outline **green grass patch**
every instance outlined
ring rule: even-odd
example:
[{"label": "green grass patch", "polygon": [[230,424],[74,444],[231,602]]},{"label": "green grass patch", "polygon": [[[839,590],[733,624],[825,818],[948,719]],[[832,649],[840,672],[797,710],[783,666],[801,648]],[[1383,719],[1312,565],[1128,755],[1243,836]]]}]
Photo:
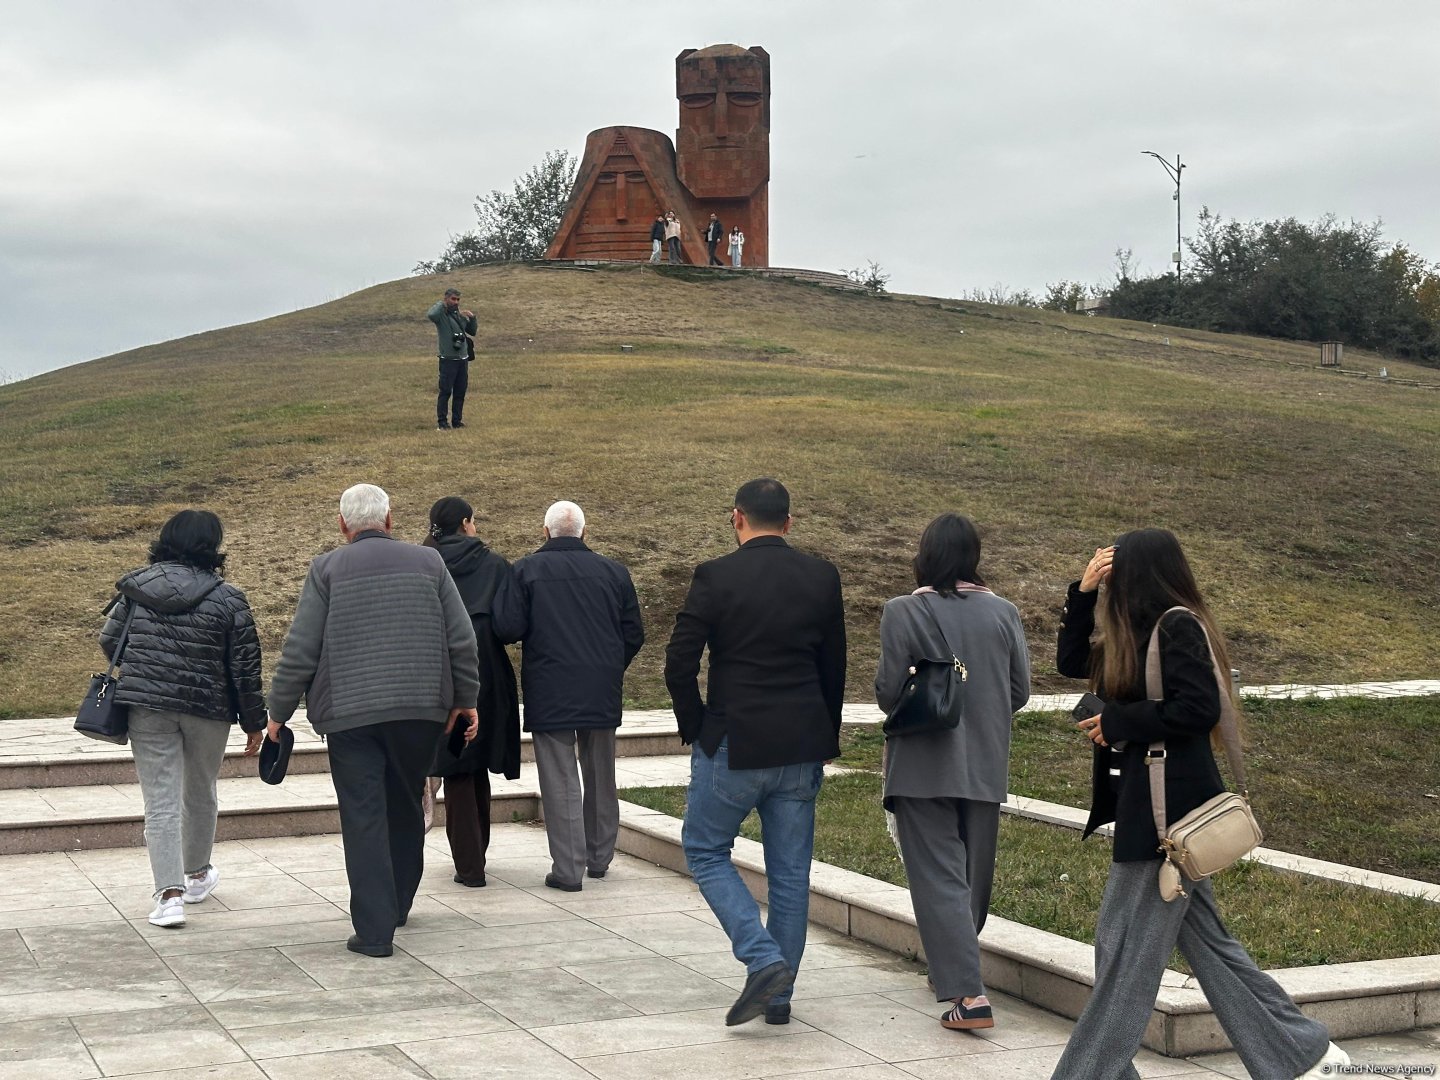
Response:
[{"label": "green grass patch", "polygon": [[[1269,848],[1440,884],[1440,696],[1376,700],[1347,698],[1287,701],[1246,699],[1247,758],[1252,799]],[[1066,713],[1022,713],[1013,722],[1009,790],[1015,794],[1080,808],[1089,807],[1091,756]],[[842,766],[878,772],[884,740],[877,726],[853,725],[842,730]]]},{"label": "green grass patch", "polygon": [[[1306,966],[1440,953],[1440,919],[1432,902],[1305,878],[1246,863],[1214,878],[1215,897],[1228,925],[1262,968]],[[1082,843],[1077,831],[1004,815],[1002,819],[991,913],[1093,945],[1094,926],[1110,864],[1110,842],[1094,837]],[[907,885],[904,868],[889,837],[880,805],[881,777],[874,772],[857,772],[827,778],[817,802],[815,859],[899,885]],[[626,788],[620,798],[675,816],[684,816],[685,788]],[[743,837],[760,840],[759,820],[753,813],[742,826]],[[1171,965],[1181,971],[1189,970],[1177,952]]]}]

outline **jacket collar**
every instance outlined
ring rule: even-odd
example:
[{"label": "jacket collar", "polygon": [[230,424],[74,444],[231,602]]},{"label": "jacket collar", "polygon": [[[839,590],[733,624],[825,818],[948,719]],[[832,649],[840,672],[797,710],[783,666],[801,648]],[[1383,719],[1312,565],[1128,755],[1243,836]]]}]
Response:
[{"label": "jacket collar", "polygon": [[349,541],[352,544],[364,540],[376,538],[393,539],[391,535],[386,533],[382,530],[376,529],[368,529],[360,532],[355,535],[353,539]]},{"label": "jacket collar", "polygon": [[775,534],[763,534],[752,538],[741,546],[741,550],[766,546],[774,546],[789,547],[788,543],[783,536]]},{"label": "jacket collar", "polygon": [[553,537],[544,543],[537,551],[543,552],[556,551],[586,551],[590,550],[580,537]]}]

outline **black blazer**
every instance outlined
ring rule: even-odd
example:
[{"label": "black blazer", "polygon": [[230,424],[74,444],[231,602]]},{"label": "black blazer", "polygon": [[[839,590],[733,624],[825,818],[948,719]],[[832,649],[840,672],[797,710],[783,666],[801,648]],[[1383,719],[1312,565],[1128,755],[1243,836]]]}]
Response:
[{"label": "black blazer", "polygon": [[[1160,649],[1163,699],[1147,700],[1142,679],[1151,626],[1145,627],[1137,644],[1141,686],[1117,692],[1102,687],[1099,694],[1106,702],[1100,726],[1110,747],[1094,746],[1092,769],[1092,805],[1084,836],[1110,821],[1115,821],[1114,862],[1139,861],[1161,858],[1151,806],[1146,750],[1150,741],[1166,741],[1166,822],[1174,822],[1225,789],[1209,743],[1209,733],[1219,720],[1220,694],[1204,632],[1197,619],[1182,611],[1161,622]],[[1080,593],[1077,582],[1071,584],[1058,638],[1057,669],[1062,675],[1079,678],[1090,676],[1091,638],[1098,592]],[[1126,744],[1121,751],[1114,748],[1119,741]],[[1112,768],[1120,771],[1118,778],[1110,775]]]},{"label": "black blazer", "polygon": [[[827,561],[797,552],[778,535],[757,536],[732,553],[698,566],[666,651],[665,677],[683,742],[698,740],[708,716],[721,723],[728,740],[730,766],[738,769],[763,768],[827,760],[837,756],[846,667],[846,639],[839,571]],[[702,703],[698,682],[701,654],[709,645],[708,702]],[[713,756],[714,747],[701,744]]]}]

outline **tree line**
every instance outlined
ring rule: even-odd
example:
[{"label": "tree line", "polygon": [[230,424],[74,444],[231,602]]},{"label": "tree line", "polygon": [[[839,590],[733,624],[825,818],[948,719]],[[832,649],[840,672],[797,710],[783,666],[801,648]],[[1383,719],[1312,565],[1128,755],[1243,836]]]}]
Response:
[{"label": "tree line", "polygon": [[1106,288],[1065,281],[1047,286],[1044,298],[1028,297],[1035,306],[1074,311],[1081,299],[1108,294],[1109,316],[1217,331],[1308,341],[1333,340],[1428,364],[1440,365],[1440,264],[1429,263],[1403,243],[1385,241],[1381,222],[1341,222],[1332,214],[1307,224],[1294,218],[1244,222],[1225,219],[1206,207],[1200,212],[1196,235],[1185,242],[1192,258],[1181,280],[1172,275],[1135,276],[1129,251],[1118,250],[1115,282]]}]

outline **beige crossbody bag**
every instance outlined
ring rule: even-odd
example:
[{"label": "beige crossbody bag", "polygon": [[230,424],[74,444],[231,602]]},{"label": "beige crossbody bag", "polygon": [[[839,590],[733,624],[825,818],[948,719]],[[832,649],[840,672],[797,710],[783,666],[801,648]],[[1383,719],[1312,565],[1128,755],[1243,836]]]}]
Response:
[{"label": "beige crossbody bag", "polygon": [[[1185,895],[1182,878],[1197,882],[1237,862],[1262,843],[1263,835],[1250,807],[1234,707],[1225,689],[1228,673],[1222,672],[1210,646],[1210,653],[1221,701],[1219,725],[1232,776],[1239,792],[1221,792],[1167,827],[1165,788],[1165,742],[1152,742],[1146,751],[1152,810],[1158,836],[1163,837],[1160,848],[1165,857],[1160,867],[1158,883],[1161,897],[1168,902]],[[1149,640],[1146,662],[1147,696],[1154,701],[1163,699],[1159,649],[1160,622],[1173,611],[1190,611],[1179,605],[1161,615]]]}]

